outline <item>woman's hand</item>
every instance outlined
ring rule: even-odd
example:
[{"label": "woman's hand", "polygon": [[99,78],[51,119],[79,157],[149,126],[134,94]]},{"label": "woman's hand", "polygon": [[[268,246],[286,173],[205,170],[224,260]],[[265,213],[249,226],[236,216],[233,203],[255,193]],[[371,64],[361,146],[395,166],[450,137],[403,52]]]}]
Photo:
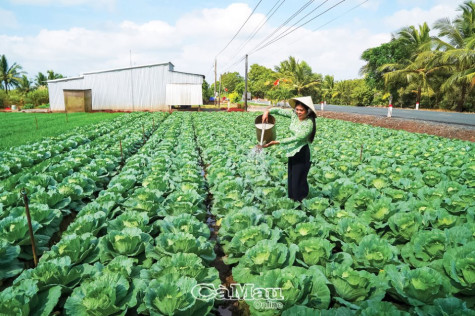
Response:
[{"label": "woman's hand", "polygon": [[268,122],[268,118],[269,112],[268,110],[265,110],[262,116],[262,123],[266,123]]},{"label": "woman's hand", "polygon": [[276,141],[272,141],[262,146],[263,148],[267,148],[271,146],[280,144],[280,142]]}]

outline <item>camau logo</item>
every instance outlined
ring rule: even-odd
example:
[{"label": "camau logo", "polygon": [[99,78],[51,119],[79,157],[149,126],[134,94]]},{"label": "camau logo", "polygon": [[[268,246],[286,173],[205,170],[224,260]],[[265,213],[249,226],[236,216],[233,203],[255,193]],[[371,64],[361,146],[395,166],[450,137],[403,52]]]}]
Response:
[{"label": "camau logo", "polygon": [[193,287],[192,291],[192,295],[197,299],[208,301],[212,299],[217,300],[238,300],[255,301],[255,307],[261,309],[280,309],[284,306],[280,301],[284,300],[283,292],[281,288],[263,288],[257,287],[253,284],[231,284],[229,288],[222,285],[217,287],[213,284],[202,283]]}]

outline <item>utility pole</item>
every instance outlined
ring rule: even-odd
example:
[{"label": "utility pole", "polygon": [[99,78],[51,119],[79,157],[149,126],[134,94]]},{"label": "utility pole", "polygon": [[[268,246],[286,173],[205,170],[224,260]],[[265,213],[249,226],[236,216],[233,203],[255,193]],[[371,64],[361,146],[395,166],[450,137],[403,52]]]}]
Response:
[{"label": "utility pole", "polygon": [[221,87],[222,77],[222,73],[220,76],[219,86],[218,101],[218,105],[220,108],[221,93]]},{"label": "utility pole", "polygon": [[245,81],[244,104],[245,110],[247,113],[248,102],[247,104],[248,86],[248,56],[246,53],[245,60]]},{"label": "utility pole", "polygon": [[214,96],[215,102],[214,102],[216,106],[216,93],[217,77],[217,60],[215,57],[214,73],[215,77],[214,84]]}]

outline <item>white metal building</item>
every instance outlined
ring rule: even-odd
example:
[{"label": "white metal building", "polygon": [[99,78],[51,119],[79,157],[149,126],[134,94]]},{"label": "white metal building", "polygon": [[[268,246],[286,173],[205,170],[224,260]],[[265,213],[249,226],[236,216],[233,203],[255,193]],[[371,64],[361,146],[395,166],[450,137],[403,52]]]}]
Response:
[{"label": "white metal building", "polygon": [[81,76],[48,81],[50,106],[52,111],[65,111],[65,90],[91,90],[92,100],[92,110],[121,110],[136,111],[147,110],[154,111],[167,110],[173,105],[202,105],[202,84],[204,79],[203,75],[180,72],[174,71],[174,65],[170,62],[167,63],[147,65],[93,72],[85,73]]}]

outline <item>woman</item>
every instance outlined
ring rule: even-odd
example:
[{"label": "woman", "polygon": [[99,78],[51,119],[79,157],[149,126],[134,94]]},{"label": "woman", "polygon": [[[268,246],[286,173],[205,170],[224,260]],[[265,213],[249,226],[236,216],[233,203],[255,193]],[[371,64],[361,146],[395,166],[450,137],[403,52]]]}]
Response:
[{"label": "woman", "polygon": [[309,144],[313,142],[316,131],[316,112],[311,97],[292,98],[289,102],[294,111],[275,108],[265,110],[262,118],[263,122],[267,122],[269,113],[274,114],[278,114],[290,117],[291,121],[289,128],[291,136],[277,141],[272,141],[262,146],[265,148],[275,145],[281,144],[285,146],[286,152],[288,159],[288,197],[296,201],[301,201],[306,198],[309,192],[309,188],[307,180],[307,176],[311,165]]}]

